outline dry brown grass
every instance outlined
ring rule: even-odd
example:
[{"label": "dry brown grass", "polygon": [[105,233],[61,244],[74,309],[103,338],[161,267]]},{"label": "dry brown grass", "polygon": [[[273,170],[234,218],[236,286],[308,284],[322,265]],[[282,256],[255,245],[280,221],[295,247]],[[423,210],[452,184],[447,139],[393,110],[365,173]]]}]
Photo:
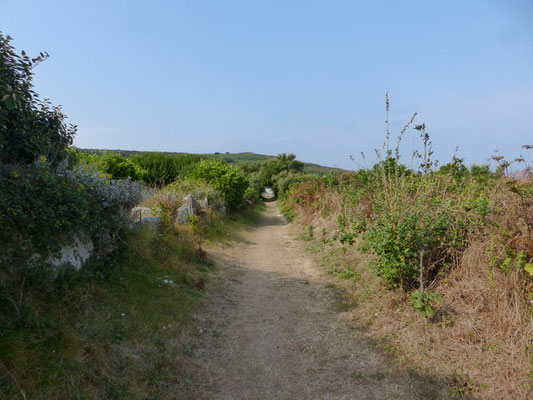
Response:
[{"label": "dry brown grass", "polygon": [[[494,259],[501,260],[508,246],[531,253],[531,235],[527,233],[533,218],[532,206],[520,202],[519,196],[502,187],[493,199],[503,211],[499,215],[490,236],[471,238],[471,243],[450,272],[433,283],[432,289],[442,295],[445,305],[431,320],[427,320],[419,313],[411,308],[406,293],[385,289],[368,267],[368,255],[359,254],[354,245],[341,252],[339,243],[334,245],[338,250],[339,265],[356,264],[361,279],[345,282],[350,295],[359,304],[352,312],[376,336],[383,339],[389,350],[405,361],[434,372],[453,377],[459,391],[484,399],[527,399],[533,397],[533,319],[532,306],[528,297],[533,288],[531,281],[527,282],[522,271],[504,269],[492,266]],[[294,208],[302,223],[326,230],[329,237],[337,231],[336,211],[325,216],[319,211],[324,208],[338,211],[341,206],[340,194],[319,187],[315,194],[310,191]],[[512,237],[497,247],[504,234]],[[325,260],[325,251],[318,256]],[[322,235],[315,235],[318,242]],[[327,250],[328,246],[322,245],[322,249]]]}]

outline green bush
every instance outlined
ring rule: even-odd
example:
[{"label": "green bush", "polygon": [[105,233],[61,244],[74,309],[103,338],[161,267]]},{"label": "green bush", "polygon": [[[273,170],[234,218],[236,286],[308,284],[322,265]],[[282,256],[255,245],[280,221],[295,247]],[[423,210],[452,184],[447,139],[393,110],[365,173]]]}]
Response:
[{"label": "green bush", "polygon": [[105,253],[115,242],[121,230],[130,223],[129,212],[141,199],[141,187],[126,181],[109,181],[93,172],[82,170],[73,171],[63,168],[55,169],[49,163],[38,162],[28,166],[2,166],[0,173],[0,238],[3,250],[0,259],[1,270],[13,277],[30,272],[27,268],[40,269],[51,267],[47,263],[48,258],[58,254],[62,246],[73,243],[75,236],[85,232],[94,242],[97,252]]},{"label": "green bush", "polygon": [[[283,172],[274,177],[280,191],[289,193],[288,206],[297,205],[320,210],[324,191],[331,190],[338,192],[341,201],[336,238],[343,243],[355,244],[357,237],[362,249],[376,255],[373,264],[376,274],[391,286],[400,287],[406,291],[424,287],[455,263],[473,235],[481,236],[490,224],[497,209],[493,203],[490,182],[496,179],[487,167],[473,167],[471,171],[463,165],[463,160],[455,158],[448,164],[436,171],[432,170],[431,145],[424,125],[417,126],[424,143],[424,154],[418,171],[411,170],[390,155],[384,160],[378,161],[372,168],[346,174],[327,174],[321,177],[310,178],[304,185],[297,183],[305,180],[301,174],[291,183],[291,173]],[[521,215],[528,215],[530,209],[527,201],[522,201]],[[526,216],[521,226],[528,226],[528,220]]]},{"label": "green bush", "polygon": [[37,57],[32,59],[23,52],[19,56],[9,42],[13,39],[0,33],[0,162],[7,164],[21,163],[26,164],[36,161],[41,157],[45,157],[50,164],[57,165],[68,156],[68,147],[72,142],[77,128],[72,125],[67,125],[64,121],[65,117],[59,106],[52,106],[48,101],[40,99],[33,89],[32,79],[34,67],[47,58],[47,54],[42,53]]},{"label": "green bush", "polygon": [[129,159],[138,169],[142,171],[140,175],[140,179],[149,185],[160,187],[171,183],[179,178],[187,175],[203,157],[199,155],[186,154],[182,155],[173,155],[162,153],[146,153],[130,156]]},{"label": "green bush", "polygon": [[310,174],[303,174],[304,164],[296,159],[296,155],[283,153],[274,158],[267,159],[261,162],[245,163],[240,165],[240,169],[248,176],[250,184],[245,195],[245,200],[255,203],[260,199],[260,194],[263,188],[270,187],[274,190],[276,194],[282,195],[288,190],[291,185],[307,179],[312,176],[317,176]]},{"label": "green bush", "polygon": [[259,191],[254,185],[250,184],[246,189],[243,195],[243,200],[250,203],[251,204],[255,204],[260,200],[260,196]]},{"label": "green bush", "polygon": [[365,235],[365,243],[364,248],[372,250],[379,256],[375,263],[377,273],[384,278],[386,282],[394,286],[400,286],[404,289],[409,289],[414,286],[420,272],[420,254],[425,254],[424,263],[432,262],[442,258],[442,262],[446,261],[448,257],[447,251],[454,239],[450,230],[453,226],[453,218],[445,206],[428,198],[426,191],[417,195],[405,192],[393,198],[379,195],[374,206],[374,224],[370,227]]},{"label": "green bush", "polygon": [[140,180],[143,178],[145,171],[136,166],[130,159],[118,154],[109,153],[102,156],[103,171],[114,179],[130,179],[136,181]]},{"label": "green bush", "polygon": [[296,173],[302,173],[305,165],[301,162],[296,160],[296,156],[293,154],[288,154],[282,153],[275,158],[264,161],[259,172],[259,179],[262,187],[276,187],[276,182],[275,176],[284,171]]},{"label": "green bush", "polygon": [[314,179],[317,176],[314,174],[306,174],[299,172],[293,172],[285,170],[272,177],[273,182],[275,182],[274,188],[278,196],[282,197],[288,192],[290,188],[308,180]]},{"label": "green bush", "polygon": [[249,186],[249,180],[239,168],[229,165],[220,160],[210,159],[206,159],[201,161],[189,175],[191,179],[205,182],[211,185],[223,195],[228,207],[235,209],[241,205],[243,201],[245,192]]}]

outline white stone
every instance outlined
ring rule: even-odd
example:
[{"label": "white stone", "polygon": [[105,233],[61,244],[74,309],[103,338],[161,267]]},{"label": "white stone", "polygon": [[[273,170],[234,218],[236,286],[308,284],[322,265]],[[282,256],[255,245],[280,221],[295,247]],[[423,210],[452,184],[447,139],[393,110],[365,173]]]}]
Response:
[{"label": "white stone", "polygon": [[64,246],[61,250],[61,256],[50,259],[51,264],[57,267],[67,264],[71,264],[76,270],[79,270],[93,254],[94,249],[94,245],[92,241],[88,236],[81,234],[75,238],[75,243],[70,246]]},{"label": "white stone", "polygon": [[179,224],[183,224],[187,223],[190,216],[199,214],[202,210],[200,203],[195,199],[193,195],[189,194],[183,199],[184,203],[181,207],[178,208],[177,215],[177,219]]}]

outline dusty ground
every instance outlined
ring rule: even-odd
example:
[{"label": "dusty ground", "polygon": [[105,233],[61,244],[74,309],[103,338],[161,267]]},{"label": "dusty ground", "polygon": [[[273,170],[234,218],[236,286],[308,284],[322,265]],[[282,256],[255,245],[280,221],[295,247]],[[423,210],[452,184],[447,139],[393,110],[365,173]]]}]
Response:
[{"label": "dusty ground", "polygon": [[244,232],[242,240],[224,248],[209,249],[220,265],[220,283],[197,318],[197,335],[191,338],[188,347],[192,372],[180,397],[195,399],[436,399],[450,398],[439,378],[418,375],[399,366],[380,349],[363,329],[357,326],[352,309],[349,313],[343,305],[342,293],[306,253],[302,242],[295,240],[294,228],[279,214],[275,203],[268,203],[267,211],[262,214],[259,225]]}]

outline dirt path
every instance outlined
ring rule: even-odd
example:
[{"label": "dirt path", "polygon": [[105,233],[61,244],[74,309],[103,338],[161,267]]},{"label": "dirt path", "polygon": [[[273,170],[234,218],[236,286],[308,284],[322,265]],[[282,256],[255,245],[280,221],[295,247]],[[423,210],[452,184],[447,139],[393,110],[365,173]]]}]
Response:
[{"label": "dirt path", "polygon": [[189,383],[194,393],[187,394],[188,398],[225,399],[435,399],[445,398],[427,378],[423,378],[394,367],[392,362],[355,323],[349,313],[342,311],[340,298],[342,294],[332,286],[329,279],[306,253],[301,242],[294,239],[294,230],[279,213],[275,204],[270,202],[257,227],[252,228],[243,235],[243,240],[223,249],[211,249],[221,268],[221,282],[213,294],[210,303],[198,318],[198,333],[191,343],[191,359],[199,373]]}]

